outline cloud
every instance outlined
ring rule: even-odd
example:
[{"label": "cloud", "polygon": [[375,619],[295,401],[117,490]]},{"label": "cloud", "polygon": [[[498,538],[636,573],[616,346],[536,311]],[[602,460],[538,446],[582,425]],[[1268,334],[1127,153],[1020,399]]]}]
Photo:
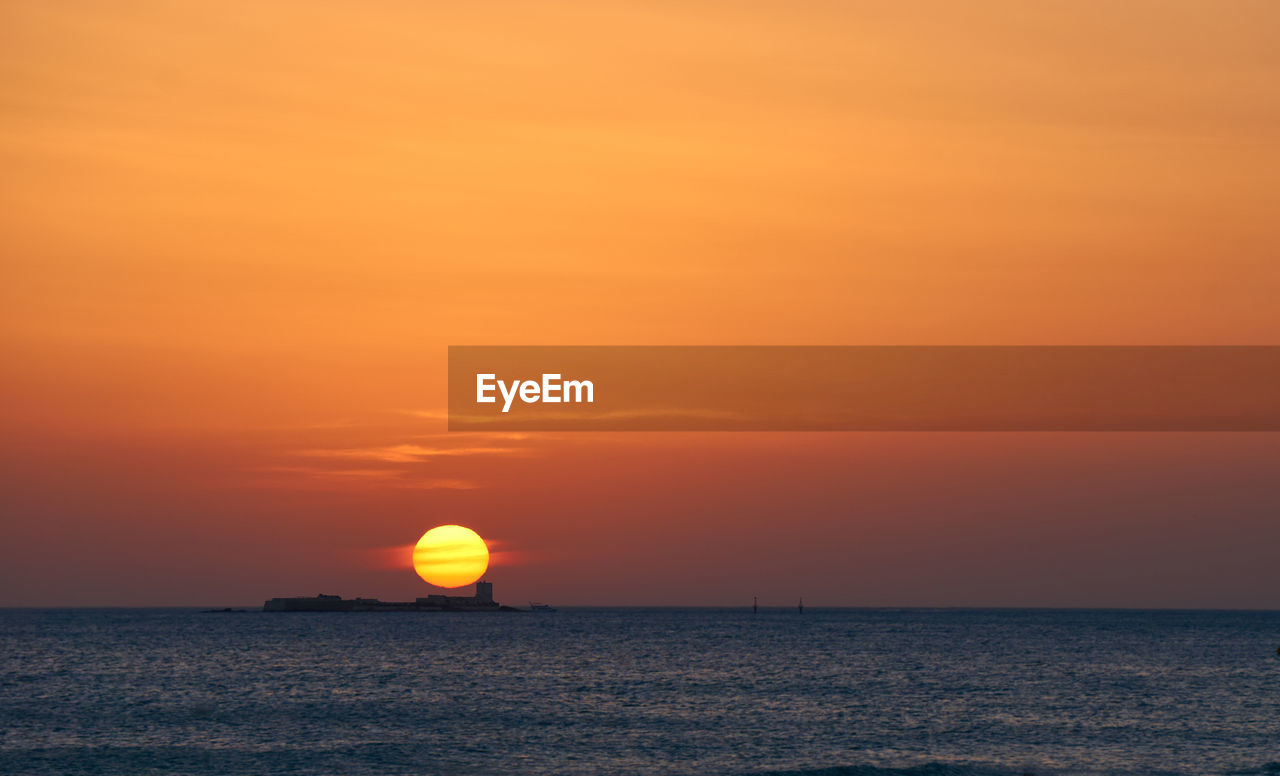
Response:
[{"label": "cloud", "polygon": [[400,410],[399,413],[418,418],[430,420],[448,420],[448,412],[445,410]]},{"label": "cloud", "polygon": [[437,489],[460,490],[473,490],[482,487],[477,483],[467,480],[452,478],[433,478],[435,479],[413,480],[406,479],[400,482],[401,487],[413,489]]},{"label": "cloud", "polygon": [[388,446],[353,448],[303,450],[298,454],[309,457],[368,460],[392,463],[417,463],[434,457],[513,454],[521,452],[519,448],[486,446],[454,447],[430,447],[414,444],[401,444]]},{"label": "cloud", "polygon": [[[454,413],[451,419],[460,429],[450,434],[471,433],[495,436],[502,431],[483,431],[479,428],[485,425],[503,426],[524,424],[536,431],[542,432],[549,429],[566,431],[667,430],[703,430],[699,426],[691,425],[686,428],[680,424],[705,421],[729,424],[748,421],[751,417],[741,412],[708,408],[642,408],[607,410],[599,410],[592,408],[554,409],[541,406],[527,410],[520,415],[491,412]],[[611,423],[629,423],[634,421],[637,425],[620,428]],[[656,428],[640,425],[645,422],[656,424]]]},{"label": "cloud", "polygon": [[[410,544],[355,549],[350,552],[355,564],[361,568],[385,570],[405,570],[413,568],[415,544]],[[533,555],[525,551],[499,549],[502,542],[488,538],[483,539],[489,549],[489,568],[527,565],[533,561]]]},{"label": "cloud", "polygon": [[261,480],[260,484],[272,487],[315,489],[343,489],[369,487],[420,490],[478,490],[482,485],[474,481],[458,478],[415,478],[412,472],[402,469],[330,469],[319,467],[297,466],[258,467],[252,471],[276,476]]}]

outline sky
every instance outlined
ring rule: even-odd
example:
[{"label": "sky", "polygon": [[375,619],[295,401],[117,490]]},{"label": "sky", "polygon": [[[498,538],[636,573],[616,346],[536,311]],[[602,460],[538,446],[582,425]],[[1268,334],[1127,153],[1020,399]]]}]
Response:
[{"label": "sky", "polygon": [[409,548],[428,527],[451,522],[475,528],[491,545],[496,599],[576,605],[794,605],[977,606],[1280,607],[1280,437],[1274,434],[742,433],[458,434],[444,430],[447,345],[935,345],[1280,344],[1280,240],[1273,211],[1280,196],[1280,7],[1272,2],[641,2],[468,4],[409,2],[19,2],[0,10],[0,606],[246,605],[277,595],[332,593],[400,600],[434,592],[411,570]]}]

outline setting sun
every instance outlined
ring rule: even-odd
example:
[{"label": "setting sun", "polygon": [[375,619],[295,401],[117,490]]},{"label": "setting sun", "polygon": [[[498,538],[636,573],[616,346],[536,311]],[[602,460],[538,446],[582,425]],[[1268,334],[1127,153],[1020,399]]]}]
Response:
[{"label": "setting sun", "polygon": [[448,588],[462,587],[478,580],[486,571],[489,561],[489,551],[484,541],[477,533],[466,527],[455,525],[443,525],[431,529],[420,538],[413,551],[413,566],[419,576],[431,585]]}]

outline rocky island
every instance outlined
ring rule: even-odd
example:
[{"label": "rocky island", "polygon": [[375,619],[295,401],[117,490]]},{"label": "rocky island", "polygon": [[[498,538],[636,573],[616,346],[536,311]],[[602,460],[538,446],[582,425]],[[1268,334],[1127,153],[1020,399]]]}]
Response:
[{"label": "rocky island", "polygon": [[478,581],[473,596],[451,596],[434,594],[407,602],[392,602],[371,598],[344,599],[340,596],[322,594],[312,597],[277,597],[266,601],[263,606],[263,612],[473,612],[524,611],[513,607],[501,605],[493,599],[493,583]]}]

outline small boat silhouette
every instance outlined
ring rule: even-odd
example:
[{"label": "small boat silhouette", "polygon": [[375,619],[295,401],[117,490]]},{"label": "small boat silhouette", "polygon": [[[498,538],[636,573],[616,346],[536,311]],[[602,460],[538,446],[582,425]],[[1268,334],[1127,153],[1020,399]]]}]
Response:
[{"label": "small boat silhouette", "polygon": [[557,610],[548,604],[542,603],[530,602],[530,612],[554,612]]}]

